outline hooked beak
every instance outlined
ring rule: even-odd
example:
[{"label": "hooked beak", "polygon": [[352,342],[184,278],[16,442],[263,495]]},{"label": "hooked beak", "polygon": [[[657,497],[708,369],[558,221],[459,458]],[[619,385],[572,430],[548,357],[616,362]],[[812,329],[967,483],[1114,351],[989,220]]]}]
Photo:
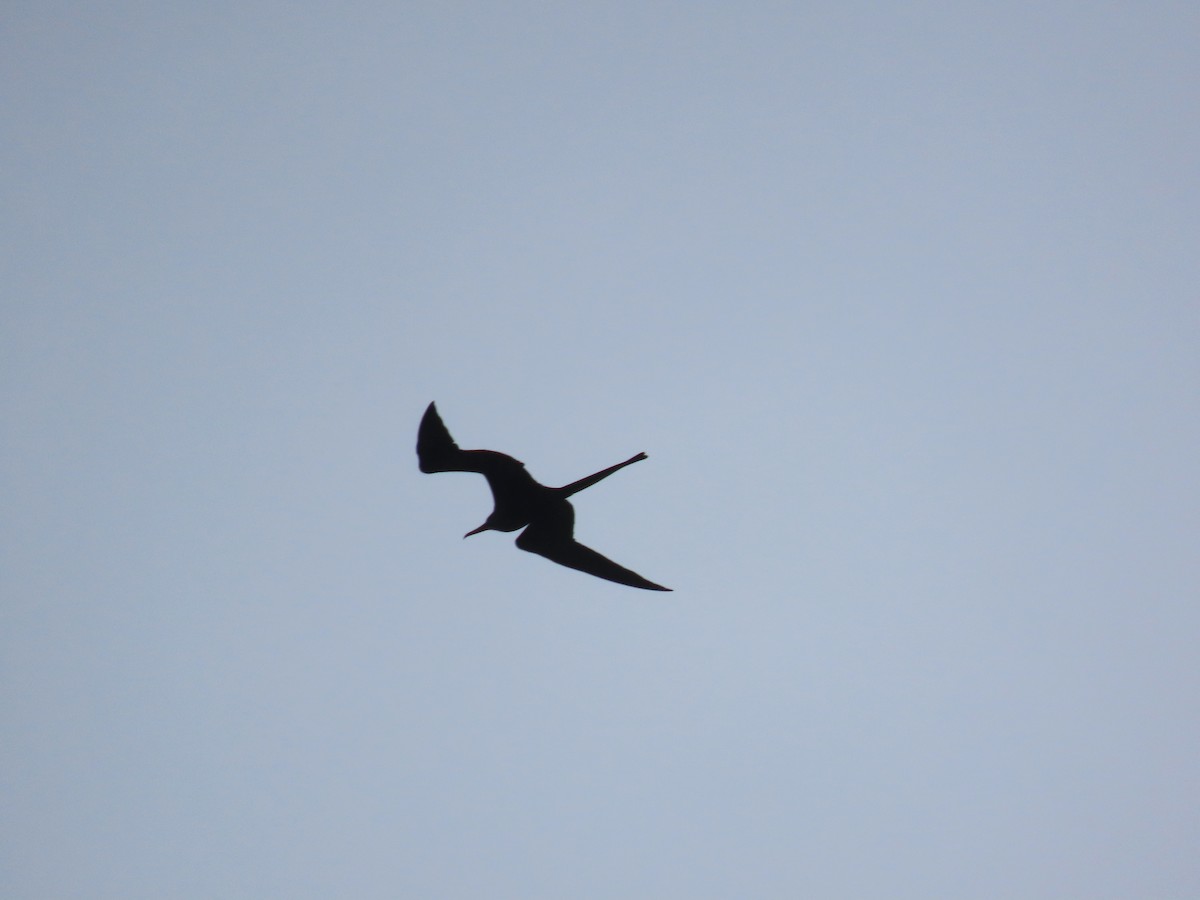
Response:
[{"label": "hooked beak", "polygon": [[486,523],[468,532],[468,533],[463,536],[465,538],[479,533],[483,531],[488,530],[488,526]]}]

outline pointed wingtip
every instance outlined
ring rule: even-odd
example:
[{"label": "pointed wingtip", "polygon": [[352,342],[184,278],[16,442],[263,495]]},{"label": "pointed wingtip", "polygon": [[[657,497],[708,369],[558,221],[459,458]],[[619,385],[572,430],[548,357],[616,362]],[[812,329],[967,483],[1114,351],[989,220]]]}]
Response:
[{"label": "pointed wingtip", "polygon": [[446,470],[448,464],[460,450],[451,437],[436,408],[435,403],[431,402],[423,415],[419,424],[416,449],[418,457],[420,471],[428,474]]}]

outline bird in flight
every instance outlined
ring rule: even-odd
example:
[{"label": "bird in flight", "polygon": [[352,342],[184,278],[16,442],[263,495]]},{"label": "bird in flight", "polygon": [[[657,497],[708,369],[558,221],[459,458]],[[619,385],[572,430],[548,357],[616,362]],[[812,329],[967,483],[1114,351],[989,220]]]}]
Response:
[{"label": "bird in flight", "polygon": [[467,533],[464,538],[486,530],[510,532],[524,529],[515,542],[518,548],[543,556],[556,563],[621,584],[649,590],[668,591],[672,589],[656,584],[579,543],[573,538],[574,510],[567,498],[633,463],[648,458],[642,452],[627,460],[562,487],[551,487],[540,484],[527,471],[523,463],[506,454],[489,450],[461,450],[442,421],[434,403],[430,403],[419,425],[417,448],[419,467],[423,473],[452,472],[475,472],[485,476],[494,497],[494,509],[482,525]]}]

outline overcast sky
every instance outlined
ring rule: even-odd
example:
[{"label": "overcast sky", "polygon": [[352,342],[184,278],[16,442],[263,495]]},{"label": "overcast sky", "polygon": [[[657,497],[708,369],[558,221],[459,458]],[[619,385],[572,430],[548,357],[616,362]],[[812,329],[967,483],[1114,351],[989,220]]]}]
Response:
[{"label": "overcast sky", "polygon": [[[171,4],[10,2],[0,18],[2,222],[0,610],[0,894],[14,898],[1090,898],[1200,897],[1200,553],[1200,9],[1189,3],[492,3],[440,2]],[[645,450],[649,458],[576,497],[578,538],[674,592],[640,592],[548,563],[495,532],[461,540],[492,508],[482,477],[417,472],[415,427],[432,399],[460,445],[511,452],[545,483],[563,484]]]}]

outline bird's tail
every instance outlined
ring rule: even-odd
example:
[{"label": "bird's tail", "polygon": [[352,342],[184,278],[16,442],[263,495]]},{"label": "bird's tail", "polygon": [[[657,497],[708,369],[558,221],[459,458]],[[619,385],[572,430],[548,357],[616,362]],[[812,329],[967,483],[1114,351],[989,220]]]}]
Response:
[{"label": "bird's tail", "polygon": [[570,496],[602,480],[622,468],[635,462],[647,459],[647,455],[643,452],[627,460],[598,472],[558,489],[564,496]]}]

